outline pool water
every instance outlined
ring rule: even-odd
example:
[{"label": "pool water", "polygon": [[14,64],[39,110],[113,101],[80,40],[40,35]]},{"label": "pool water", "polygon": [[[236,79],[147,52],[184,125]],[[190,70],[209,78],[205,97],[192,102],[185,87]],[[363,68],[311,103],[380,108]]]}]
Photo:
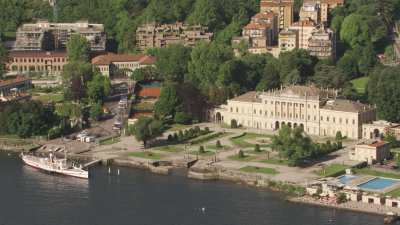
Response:
[{"label": "pool water", "polygon": [[385,178],[375,178],[367,182],[358,185],[358,187],[363,189],[378,190],[384,189],[391,186],[396,184],[400,182],[400,180],[391,179]]},{"label": "pool water", "polygon": [[338,178],[340,182],[340,183],[345,184],[349,183],[350,181],[356,178],[356,176],[350,175],[345,175],[338,177]]}]

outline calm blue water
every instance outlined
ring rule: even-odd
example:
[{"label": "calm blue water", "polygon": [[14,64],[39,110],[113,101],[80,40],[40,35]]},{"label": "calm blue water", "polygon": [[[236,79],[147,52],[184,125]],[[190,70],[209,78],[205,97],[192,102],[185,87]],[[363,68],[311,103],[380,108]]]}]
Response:
[{"label": "calm blue water", "polygon": [[356,178],[356,176],[350,175],[343,175],[338,178],[339,180],[342,184],[346,184],[352,180]]},{"label": "calm blue water", "polygon": [[376,178],[364,183],[357,186],[363,189],[378,190],[379,190],[383,189],[398,183],[400,182],[399,180],[383,178]]},{"label": "calm blue water", "polygon": [[[187,179],[184,175],[164,176],[155,175],[148,172],[126,168],[121,168],[121,176],[108,176],[106,168],[101,167],[93,168],[93,176],[89,181],[72,178],[49,175],[23,165],[18,158],[0,153],[0,225],[379,225],[383,224],[383,218],[379,216],[291,203],[285,201],[280,194],[264,191],[224,182],[203,182]],[[116,168],[112,168],[113,173],[116,174]],[[205,211],[200,210],[204,207]]]}]

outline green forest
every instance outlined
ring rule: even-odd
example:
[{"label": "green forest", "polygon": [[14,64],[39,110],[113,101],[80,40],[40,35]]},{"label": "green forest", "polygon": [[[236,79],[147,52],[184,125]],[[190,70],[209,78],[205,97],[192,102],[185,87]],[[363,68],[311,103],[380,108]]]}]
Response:
[{"label": "green forest", "polygon": [[[137,80],[149,78],[157,78],[165,81],[162,90],[160,99],[155,107],[156,116],[160,118],[174,118],[176,122],[181,121],[200,120],[206,105],[212,106],[223,103],[228,99],[251,90],[261,91],[276,88],[282,85],[314,83],[319,86],[339,89],[344,97],[355,100],[378,105],[378,118],[396,122],[400,122],[400,67],[385,67],[378,59],[377,54],[383,54],[389,58],[393,57],[394,29],[400,17],[400,0],[346,0],[344,6],[335,8],[330,15],[329,27],[337,33],[337,59],[320,60],[312,56],[305,50],[298,50],[282,53],[278,59],[269,54],[254,55],[241,51],[241,57],[234,56],[231,44],[232,37],[240,35],[242,27],[249,22],[250,18],[259,11],[259,0],[79,0],[58,0],[54,9],[44,0],[0,0],[0,38],[4,41],[13,39],[18,26],[24,23],[42,19],[58,22],[74,22],[80,20],[87,20],[93,23],[103,23],[109,39],[107,43],[109,50],[130,53],[135,53],[135,31],[141,24],[154,21],[164,23],[184,21],[190,24],[199,24],[207,26],[214,34],[214,40],[210,43],[200,43],[192,49],[179,45],[174,45],[161,49],[151,49],[146,53],[157,56],[156,69],[145,68],[134,72],[131,77]],[[90,79],[80,79],[81,83],[76,87],[70,87],[65,99],[79,99],[84,96],[97,105],[108,91],[103,80],[88,72]],[[74,80],[74,62],[79,63],[82,72],[86,70],[87,59],[78,59],[71,62],[71,66],[67,67],[63,77]],[[302,3],[302,0],[295,0],[295,17]],[[4,48],[0,46],[0,61],[4,61]],[[357,87],[357,77],[365,81],[363,86]],[[82,93],[82,86],[88,88],[87,93]],[[0,74],[4,67],[0,66]]]}]

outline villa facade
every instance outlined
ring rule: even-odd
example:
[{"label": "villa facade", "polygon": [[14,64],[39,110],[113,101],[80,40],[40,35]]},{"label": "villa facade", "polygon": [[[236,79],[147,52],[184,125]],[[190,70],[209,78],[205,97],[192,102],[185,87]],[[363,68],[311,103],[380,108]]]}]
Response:
[{"label": "villa facade", "polygon": [[357,102],[336,98],[337,91],[329,89],[320,89],[314,86],[291,86],[266,92],[250,92],[229,100],[225,104],[214,110],[211,119],[218,123],[231,124],[233,120],[239,125],[244,127],[269,130],[276,130],[286,124],[291,127],[302,126],[305,132],[311,135],[324,136],[330,136],[334,137],[339,130],[342,135],[352,139],[358,139],[362,138],[362,124],[373,122],[376,118],[376,112],[375,107]]}]

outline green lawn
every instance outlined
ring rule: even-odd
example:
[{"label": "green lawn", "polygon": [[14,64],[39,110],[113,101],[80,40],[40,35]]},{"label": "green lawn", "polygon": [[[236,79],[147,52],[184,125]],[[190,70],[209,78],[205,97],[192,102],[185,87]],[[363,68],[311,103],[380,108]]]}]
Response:
[{"label": "green lawn", "polygon": [[235,155],[229,156],[228,159],[236,161],[250,161],[255,159],[256,157],[254,156],[246,155],[242,158],[238,158],[240,157],[236,154]]},{"label": "green lawn", "polygon": [[365,168],[361,169],[355,169],[356,174],[357,173],[369,175],[373,176],[382,177],[398,179],[400,179],[400,174],[384,172],[379,171],[371,169],[372,168]]},{"label": "green lawn", "polygon": [[34,99],[38,100],[44,103],[46,103],[53,102],[58,103],[63,101],[63,95],[61,94],[47,93],[49,94],[44,94],[37,96],[34,97]]},{"label": "green lawn", "polygon": [[184,148],[180,146],[174,145],[166,145],[168,146],[163,146],[155,148],[155,150],[166,152],[173,153],[181,152],[184,151]]},{"label": "green lawn", "polygon": [[185,129],[192,127],[191,125],[190,125],[174,124],[170,126],[167,131],[177,131]]},{"label": "green lawn", "polygon": [[192,144],[196,144],[196,145],[212,141],[213,140],[221,138],[231,134],[231,133],[218,132],[216,133],[211,133],[197,137],[191,140],[190,143]]},{"label": "green lawn", "polygon": [[392,197],[400,197],[400,188],[398,189],[396,189],[385,194],[386,195],[388,195]]},{"label": "green lawn", "polygon": [[271,159],[267,159],[259,161],[259,162],[268,164],[283,165],[288,165],[288,161],[287,160],[283,160],[275,158],[269,158]]},{"label": "green lawn", "polygon": [[215,155],[215,152],[213,151],[205,150],[205,152],[200,154],[201,153],[197,150],[193,151],[191,151],[190,154],[193,155],[206,156],[210,156]]},{"label": "green lawn", "polygon": [[215,150],[225,150],[230,148],[230,146],[223,145],[219,148],[216,147],[216,145],[207,145],[206,147],[205,145],[206,149]]},{"label": "green lawn", "polygon": [[[258,138],[271,138],[271,136],[269,135],[260,134],[250,133],[244,133],[246,134],[235,137],[230,138],[231,142],[237,146],[241,147],[242,148],[249,148],[253,147],[254,149],[255,144],[247,142],[246,140],[254,140]],[[260,143],[260,147],[269,147],[269,144],[264,144]]]},{"label": "green lawn", "polygon": [[340,164],[331,164],[326,167],[321,169],[321,170],[316,171],[316,174],[320,176],[326,177],[337,176],[341,174],[341,173],[345,173],[345,169],[349,168],[348,166]]},{"label": "green lawn", "polygon": [[132,152],[128,154],[129,156],[141,158],[156,160],[159,160],[163,157],[161,156],[163,155],[152,152],[148,151],[141,151],[139,152]]},{"label": "green lawn", "polygon": [[279,173],[279,172],[272,168],[256,167],[251,166],[248,166],[240,168],[240,171],[244,172],[253,173],[258,173],[269,174],[274,175]]},{"label": "green lawn", "polygon": [[369,77],[360,77],[362,78],[358,78],[351,81],[351,82],[356,90],[359,94],[364,94],[369,80]]},{"label": "green lawn", "polygon": [[118,137],[114,138],[111,138],[100,141],[100,145],[111,145],[119,142],[122,140]]},{"label": "green lawn", "polygon": [[138,103],[137,103],[133,105],[132,104],[132,108],[133,110],[144,111],[153,111],[154,109],[154,103],[150,102],[140,102]]}]

